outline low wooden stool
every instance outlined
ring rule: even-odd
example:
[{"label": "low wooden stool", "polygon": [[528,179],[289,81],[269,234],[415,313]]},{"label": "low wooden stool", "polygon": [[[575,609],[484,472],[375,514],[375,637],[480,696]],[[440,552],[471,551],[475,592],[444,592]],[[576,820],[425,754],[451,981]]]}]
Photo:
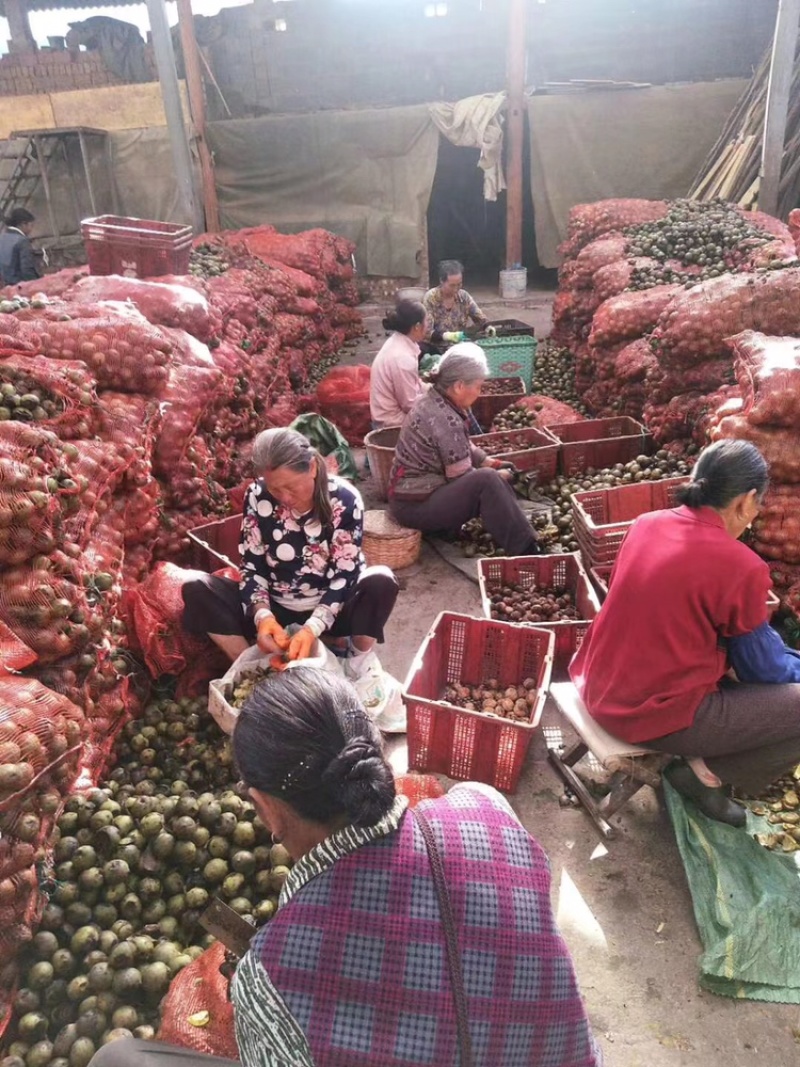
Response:
[{"label": "low wooden stool", "polygon": [[[578,741],[561,754],[554,749],[548,747],[548,760],[567,786],[577,797],[604,837],[613,838],[618,831],[606,820],[619,811],[645,784],[655,788],[660,784],[662,768],[674,757],[639,746],[630,745],[611,736],[591,718],[574,685],[567,682],[551,684],[550,693],[561,713],[578,734]],[[609,774],[609,792],[597,802],[573,768],[590,751]]]}]

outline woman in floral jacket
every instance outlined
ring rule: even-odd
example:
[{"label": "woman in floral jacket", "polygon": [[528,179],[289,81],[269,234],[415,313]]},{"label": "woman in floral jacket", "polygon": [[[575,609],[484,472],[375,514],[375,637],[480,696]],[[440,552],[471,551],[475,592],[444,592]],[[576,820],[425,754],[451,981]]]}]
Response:
[{"label": "woman in floral jacket", "polygon": [[[184,625],[192,632],[206,633],[233,661],[255,641],[265,653],[282,652],[291,660],[308,658],[315,640],[324,635],[346,655],[345,673],[355,681],[372,666],[374,644],[383,641],[384,627],[394,606],[399,586],[389,568],[367,568],[361,550],[363,531],[363,504],[359,493],[344,480],[328,475],[323,458],[300,433],[289,429],[270,429],[256,436],[253,455],[255,467],[261,474],[246,493],[241,540],[241,582],[207,575],[184,584]],[[301,626],[292,637],[285,631],[293,624]]]}]

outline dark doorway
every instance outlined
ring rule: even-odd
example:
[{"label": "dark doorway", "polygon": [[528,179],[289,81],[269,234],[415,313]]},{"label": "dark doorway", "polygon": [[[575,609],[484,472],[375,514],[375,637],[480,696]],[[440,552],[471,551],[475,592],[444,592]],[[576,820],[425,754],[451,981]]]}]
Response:
[{"label": "dark doorway", "polygon": [[438,160],[428,211],[428,249],[432,284],[437,284],[436,265],[443,259],[458,259],[464,264],[467,287],[486,284],[496,285],[504,254],[505,228],[504,201],[502,195],[497,202],[486,202],[483,196],[483,171],[478,168],[479,150],[456,146],[440,136]]}]

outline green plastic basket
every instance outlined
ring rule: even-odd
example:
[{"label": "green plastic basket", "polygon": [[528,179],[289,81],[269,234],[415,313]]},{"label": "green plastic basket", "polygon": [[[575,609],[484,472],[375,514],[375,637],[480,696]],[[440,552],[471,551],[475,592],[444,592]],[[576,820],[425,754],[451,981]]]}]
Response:
[{"label": "green plastic basket", "polygon": [[521,377],[525,383],[526,389],[531,391],[534,372],[537,347],[537,339],[531,336],[516,335],[508,337],[481,338],[478,343],[486,355],[490,378],[505,377]]}]

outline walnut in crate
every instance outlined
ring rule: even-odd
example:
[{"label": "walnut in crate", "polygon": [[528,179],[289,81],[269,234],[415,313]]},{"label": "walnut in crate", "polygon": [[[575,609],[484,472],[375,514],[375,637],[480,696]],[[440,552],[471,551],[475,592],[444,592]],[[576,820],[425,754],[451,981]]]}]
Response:
[{"label": "walnut in crate", "polygon": [[494,717],[505,718],[515,721],[529,721],[537,701],[537,684],[534,679],[528,678],[518,685],[502,687],[496,679],[490,679],[480,686],[457,685],[448,685],[445,690],[444,699],[449,703],[466,710],[479,712]]},{"label": "walnut in crate", "polygon": [[516,623],[544,623],[577,620],[581,617],[576,605],[574,595],[563,586],[551,588],[526,588],[516,583],[490,587],[488,591],[491,603],[491,618]]},{"label": "walnut in crate", "polygon": [[525,428],[538,426],[535,412],[521,404],[514,403],[496,416],[492,424],[492,432],[498,431],[517,430]]},{"label": "walnut in crate", "polygon": [[489,442],[481,440],[479,443],[480,448],[490,456],[502,455],[519,451],[524,451],[536,446],[536,444],[526,440],[523,434],[507,433],[500,439]]},{"label": "walnut in crate", "polygon": [[481,392],[482,396],[493,395],[504,395],[522,392],[521,387],[509,382],[509,380],[500,378],[502,379],[487,379],[482,383]]}]

